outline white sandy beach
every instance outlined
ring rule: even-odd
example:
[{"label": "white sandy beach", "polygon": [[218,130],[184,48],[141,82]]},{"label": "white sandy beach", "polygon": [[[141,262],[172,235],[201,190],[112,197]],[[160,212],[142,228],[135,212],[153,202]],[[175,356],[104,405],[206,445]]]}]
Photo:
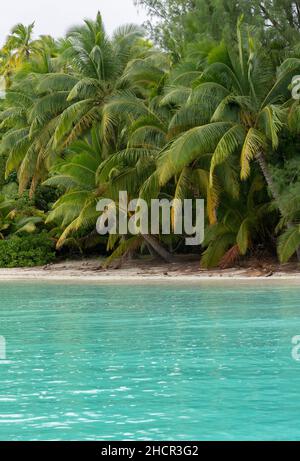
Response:
[{"label": "white sandy beach", "polygon": [[199,261],[181,261],[168,264],[158,262],[137,260],[126,262],[120,267],[105,269],[101,268],[101,259],[91,259],[87,260],[75,260],[62,262],[48,265],[43,267],[27,268],[0,269],[0,281],[10,280],[65,281],[111,283],[167,282],[168,283],[195,283],[203,281],[248,281],[261,280],[270,282],[275,281],[290,281],[293,283],[300,283],[300,268],[295,264],[291,264],[283,266],[249,267],[242,267],[230,269],[218,270],[204,270],[200,268]]}]

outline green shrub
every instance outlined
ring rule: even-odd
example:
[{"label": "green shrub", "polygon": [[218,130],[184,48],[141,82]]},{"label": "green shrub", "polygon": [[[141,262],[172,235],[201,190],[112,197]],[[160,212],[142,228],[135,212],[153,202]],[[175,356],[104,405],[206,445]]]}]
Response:
[{"label": "green shrub", "polygon": [[31,235],[22,237],[14,236],[6,240],[0,240],[0,267],[12,268],[15,267],[31,267],[44,265],[49,263],[55,259],[55,247],[54,243],[47,234],[41,234],[37,235]]}]

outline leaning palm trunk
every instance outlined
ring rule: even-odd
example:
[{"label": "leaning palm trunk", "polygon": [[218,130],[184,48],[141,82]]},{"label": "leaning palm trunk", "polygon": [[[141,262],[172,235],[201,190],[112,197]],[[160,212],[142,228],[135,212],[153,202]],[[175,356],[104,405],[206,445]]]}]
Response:
[{"label": "leaning palm trunk", "polygon": [[146,246],[148,250],[150,255],[154,258],[156,258],[158,255],[154,250],[152,246],[148,243],[146,241]]},{"label": "leaning palm trunk", "polygon": [[154,250],[154,252],[167,262],[172,262],[173,258],[172,254],[167,251],[159,242],[156,238],[148,234],[144,234],[143,237],[147,244],[148,245]]},{"label": "leaning palm trunk", "polygon": [[[279,194],[275,184],[274,183],[273,179],[263,153],[259,153],[256,157],[264,177],[266,181],[270,191],[279,209],[281,215],[284,216],[284,210],[282,206],[281,207],[281,202]],[[298,248],[296,252],[298,261],[300,262],[300,248]],[[290,222],[288,222],[287,225],[288,229],[294,225]]]}]

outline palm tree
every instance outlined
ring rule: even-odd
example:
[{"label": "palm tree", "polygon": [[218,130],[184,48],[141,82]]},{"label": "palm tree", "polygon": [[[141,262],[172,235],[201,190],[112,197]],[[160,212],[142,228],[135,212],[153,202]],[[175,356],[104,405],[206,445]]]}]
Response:
[{"label": "palm tree", "polygon": [[56,70],[56,65],[46,51],[40,48],[36,55],[27,63],[22,66],[16,73],[11,87],[7,90],[1,114],[1,128],[4,133],[1,141],[0,152],[7,157],[6,177],[14,170],[18,171],[19,189],[21,195],[29,184],[31,184],[31,196],[37,185],[47,175],[48,163],[56,155],[52,148],[52,139],[59,120],[59,115],[68,105],[67,98],[68,92],[49,93],[43,84],[45,75],[49,78],[50,73]]},{"label": "palm tree", "polygon": [[13,27],[1,51],[2,57],[2,66],[1,73],[6,77],[7,86],[9,86],[12,74],[21,66],[24,62],[29,60],[31,54],[35,49],[35,44],[32,38],[33,31],[34,27],[34,22],[26,26],[20,23]]},{"label": "palm tree", "polygon": [[220,267],[224,268],[232,266],[240,256],[244,256],[253,246],[255,241],[260,241],[262,237],[267,235],[269,221],[265,219],[272,211],[270,204],[266,199],[263,180],[261,175],[257,175],[250,181],[250,187],[243,191],[239,198],[234,200],[228,195],[224,197],[220,209],[220,215],[219,221],[207,228],[203,247],[206,248],[201,259],[201,263],[203,267],[208,268],[220,265]]},{"label": "palm tree", "polygon": [[[56,223],[56,233],[59,237],[57,244],[58,249],[65,245],[76,243],[85,246],[101,241],[101,237],[96,234],[96,224],[99,214],[96,210],[96,206],[100,198],[114,198],[117,204],[117,196],[118,190],[124,189],[124,180],[129,187],[132,182],[132,173],[141,180],[138,173],[142,166],[137,164],[133,167],[133,157],[130,164],[130,155],[128,151],[123,151],[123,161],[121,169],[122,152],[118,153],[119,165],[119,171],[116,162],[114,167],[108,165],[108,161],[103,161],[103,144],[99,132],[99,128],[97,125],[84,140],[76,141],[66,150],[64,159],[60,159],[53,167],[50,178],[45,181],[44,185],[57,187],[62,190],[62,194],[55,204],[49,214],[47,223]],[[128,238],[118,235],[110,235],[107,241],[107,251],[114,250],[111,256],[107,261],[107,265],[114,259],[126,256],[129,252],[142,246],[145,239],[148,243],[151,249],[165,259],[170,259],[170,255],[159,243],[156,239],[150,236],[133,236]],[[133,148],[130,154],[134,156]],[[146,171],[143,176],[147,176]]]},{"label": "palm tree", "polygon": [[[110,41],[106,35],[99,13],[96,22],[86,21],[85,26],[71,30],[62,46],[63,50],[60,56],[53,56],[53,47],[48,47],[48,40],[42,40],[42,50],[47,53],[40,53],[40,41],[37,41],[36,59],[30,58],[30,69],[25,64],[19,72],[5,102],[6,109],[2,114],[2,128],[6,130],[1,145],[2,153],[8,155],[7,166],[7,175],[14,169],[18,170],[19,189],[21,194],[30,182],[32,195],[38,183],[43,180],[56,161],[58,154],[65,155],[66,149],[87,134],[96,125],[101,139],[101,150],[103,157],[126,147],[127,139],[126,126],[130,125],[137,116],[149,117],[151,111],[144,102],[159,85],[165,74],[163,68],[167,68],[169,63],[165,55],[151,50],[150,44],[142,38],[142,30],[133,26],[127,26],[119,29]],[[71,221],[67,226],[58,246],[74,228]],[[45,65],[41,70],[35,60],[39,60]],[[119,181],[115,177],[111,189]],[[125,178],[126,174],[124,170],[119,178]],[[20,72],[25,78],[17,78]],[[152,242],[158,249],[159,243]],[[62,200],[68,199],[65,193]]]},{"label": "palm tree", "polygon": [[[204,156],[192,165],[183,169],[174,182],[170,181],[162,187],[159,183],[157,172],[157,164],[163,151],[169,143],[181,133],[198,123],[203,122],[204,118],[209,121],[208,115],[199,113],[198,107],[190,105],[186,108],[186,103],[192,91],[192,83],[201,74],[188,66],[181,66],[169,75],[167,74],[159,81],[155,82],[155,76],[157,72],[147,68],[144,60],[139,66],[139,70],[143,69],[142,77],[144,82],[151,83],[153,89],[149,98],[144,102],[137,99],[135,105],[136,120],[132,121],[130,116],[126,122],[128,141],[126,149],[111,155],[100,166],[98,170],[98,182],[110,184],[111,195],[115,195],[115,201],[119,190],[127,190],[131,197],[139,197],[149,201],[154,198],[167,196],[171,200],[205,196],[208,203],[208,215],[212,222],[214,218],[214,209],[218,200],[217,187],[211,190],[209,186],[209,168],[211,155]],[[239,188],[236,168],[228,161],[224,168],[224,175],[218,181],[222,188],[236,197]],[[140,241],[141,245],[145,239],[148,247],[153,249],[164,259],[169,262],[173,256],[165,252],[162,246],[158,247],[156,242],[151,235],[142,235]],[[115,99],[113,103],[115,109],[130,115],[130,107],[126,108],[126,102]],[[123,242],[113,256],[120,256],[123,251],[128,251],[127,243]],[[129,71],[136,74],[137,69],[134,65]],[[130,243],[135,244],[133,238]]]},{"label": "palm tree", "polygon": [[83,238],[85,244],[89,237],[95,239],[95,227],[98,214],[96,207],[98,200],[105,191],[105,187],[99,188],[96,183],[96,173],[99,166],[103,159],[102,146],[97,129],[93,129],[85,139],[74,142],[66,151],[63,159],[58,159],[50,172],[50,176],[44,183],[44,185],[55,187],[61,191],[61,196],[54,205],[48,216],[47,222],[56,224],[56,232],[59,237],[57,244],[57,248],[61,248],[62,246],[74,241],[74,237]]},{"label": "palm tree", "polygon": [[[6,111],[2,114],[3,128],[7,128],[2,144],[2,150],[9,153],[7,173],[17,168],[20,185],[20,194],[31,181],[32,192],[45,175],[58,154],[91,129],[96,124],[100,125],[106,155],[122,148],[122,104],[127,110],[126,116],[140,114],[143,98],[141,87],[149,87],[147,91],[151,91],[151,86],[140,82],[145,78],[145,67],[137,59],[135,72],[129,64],[133,59],[150,54],[148,42],[142,40],[142,29],[130,25],[119,29],[110,41],[105,33],[100,13],[95,22],[85,20],[85,26],[73,29],[68,33],[67,40],[60,43],[60,55],[56,56],[55,52],[46,39],[37,41],[35,54],[28,65],[24,64],[17,75],[6,102]],[[158,79],[164,72],[157,72],[155,78]],[[22,121],[19,116],[22,110]]]},{"label": "palm tree", "polygon": [[279,67],[276,80],[273,79],[274,71],[265,53],[255,42],[249,34],[247,44],[243,39],[242,26],[240,21],[237,30],[237,51],[228,50],[229,62],[216,62],[207,67],[198,80],[187,104],[199,102],[199,110],[210,108],[213,113],[209,122],[193,128],[180,135],[162,155],[158,163],[158,173],[160,184],[164,184],[169,181],[172,176],[180,174],[183,170],[202,156],[212,152],[210,171],[210,187],[214,189],[214,173],[220,166],[224,166],[231,158],[240,163],[240,178],[245,181],[249,176],[251,169],[251,161],[256,160],[268,186],[270,192],[282,216],[286,213],[268,165],[267,159],[278,147],[279,135],[287,115],[287,109],[282,103],[290,98],[288,88],[293,76],[300,70],[300,60],[289,58]]},{"label": "palm tree", "polygon": [[[77,27],[69,31],[67,35],[67,45],[62,57],[65,62],[65,68],[69,71],[65,74],[59,73],[45,78],[44,85],[48,87],[49,92],[67,91],[68,106],[62,113],[53,137],[53,149],[64,149],[95,125],[101,121],[101,125],[108,152],[118,143],[119,132],[117,128],[117,122],[118,118],[115,113],[105,110],[114,97],[122,98],[131,104],[134,112],[135,97],[133,97],[132,86],[128,83],[125,71],[128,64],[132,59],[140,57],[149,49],[148,43],[142,41],[143,32],[140,28],[131,25],[125,26],[117,30],[111,39],[106,35],[100,14],[99,12],[95,21],[85,21],[84,27]],[[70,86],[69,74],[74,78],[74,83]]]}]

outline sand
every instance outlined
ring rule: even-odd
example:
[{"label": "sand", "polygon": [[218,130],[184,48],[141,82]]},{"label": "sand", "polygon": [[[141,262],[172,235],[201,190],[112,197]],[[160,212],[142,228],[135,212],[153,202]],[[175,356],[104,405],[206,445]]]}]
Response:
[{"label": "sand", "polygon": [[168,264],[162,262],[146,260],[132,260],[113,268],[103,269],[101,259],[69,260],[41,267],[29,268],[0,269],[0,281],[18,280],[39,281],[63,281],[111,283],[145,283],[149,282],[168,283],[196,283],[204,281],[255,281],[260,280],[265,282],[280,281],[289,281],[296,284],[300,284],[300,266],[295,263],[280,266],[275,263],[262,264],[256,261],[239,267],[221,270],[201,270],[198,258],[183,257],[175,262]]}]

